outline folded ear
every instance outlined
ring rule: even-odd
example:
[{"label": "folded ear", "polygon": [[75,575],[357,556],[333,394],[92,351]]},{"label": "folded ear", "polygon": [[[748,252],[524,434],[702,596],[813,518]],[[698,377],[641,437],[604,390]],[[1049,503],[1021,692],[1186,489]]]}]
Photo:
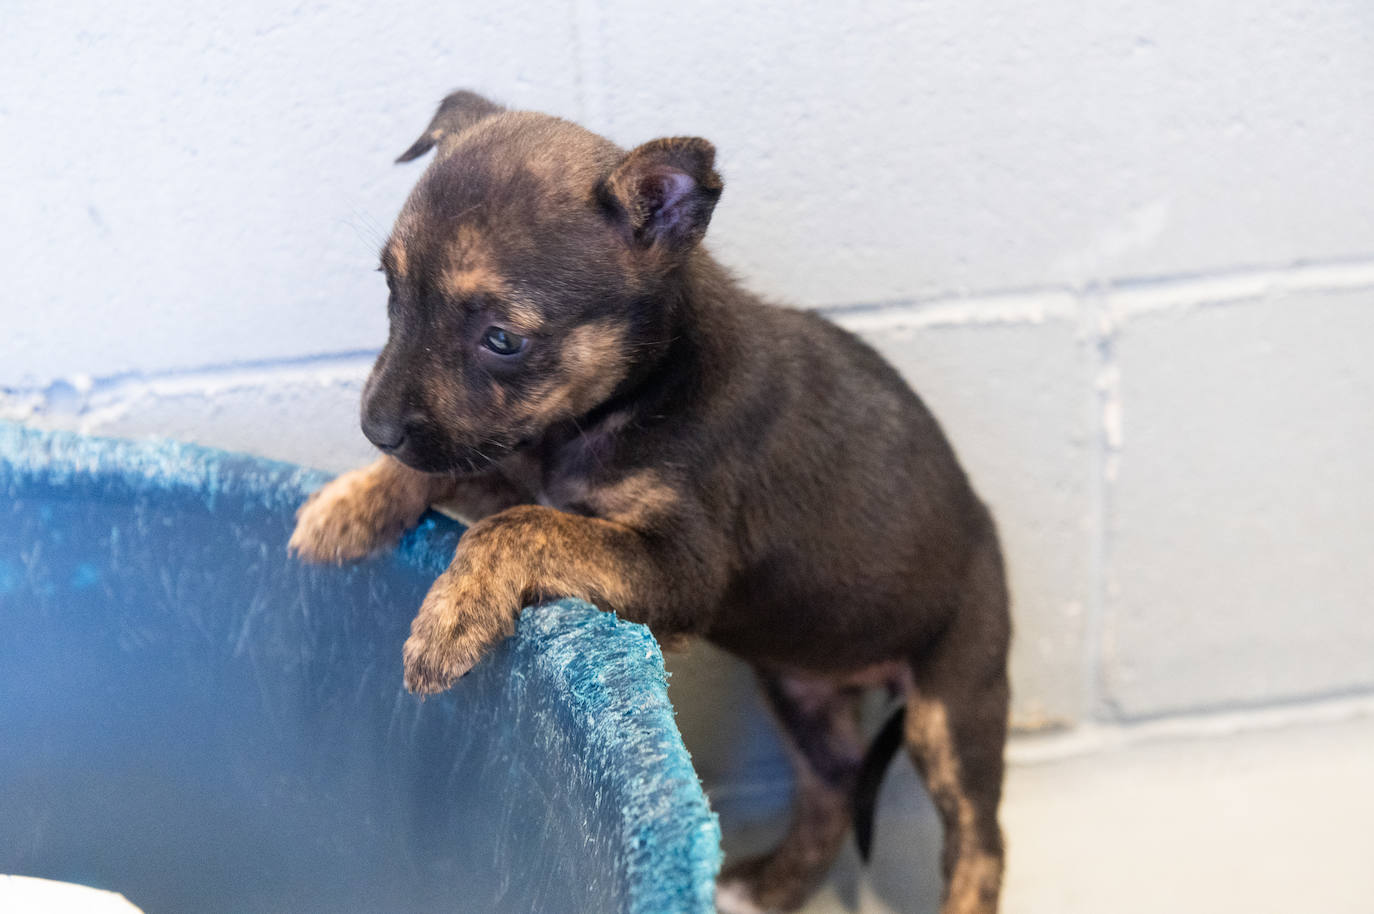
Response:
[{"label": "folded ear", "polygon": [[701,138],[678,137],[653,140],[632,150],[599,186],[598,197],[613,219],[619,223],[635,244],[643,248],[657,247],[674,252],[687,250],[703,237],[723,187],[721,179],[713,167],[715,151],[711,143]]},{"label": "folded ear", "polygon": [[459,90],[445,97],[424,133],[397,159],[397,163],[408,162],[426,153],[443,138],[457,135],[487,117],[502,112],[504,108],[471,91]]}]

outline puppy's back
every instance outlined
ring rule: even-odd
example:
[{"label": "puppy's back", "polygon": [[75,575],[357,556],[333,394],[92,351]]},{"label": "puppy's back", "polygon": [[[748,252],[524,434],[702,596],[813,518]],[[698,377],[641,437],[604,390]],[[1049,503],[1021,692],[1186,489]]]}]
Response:
[{"label": "puppy's back", "polygon": [[897,372],[862,340],[816,315],[742,299],[731,304],[729,316],[713,324],[735,350],[735,377],[728,400],[745,432],[726,444],[725,485],[737,501],[732,530],[741,565],[730,603],[738,606],[711,635],[725,646],[792,662],[841,668],[858,659],[846,656],[846,645],[871,652],[871,642],[850,637],[858,630],[884,629],[898,653],[914,648],[942,625],[953,610],[974,551],[990,533],[990,518],[971,488],[935,418]]}]

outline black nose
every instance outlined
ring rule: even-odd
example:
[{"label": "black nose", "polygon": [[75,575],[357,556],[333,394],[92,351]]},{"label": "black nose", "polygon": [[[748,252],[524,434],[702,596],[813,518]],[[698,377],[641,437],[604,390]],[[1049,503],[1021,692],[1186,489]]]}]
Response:
[{"label": "black nose", "polygon": [[379,419],[364,414],[361,424],[364,435],[375,446],[384,451],[390,452],[399,448],[404,442],[407,435],[407,428],[405,423],[398,419]]}]

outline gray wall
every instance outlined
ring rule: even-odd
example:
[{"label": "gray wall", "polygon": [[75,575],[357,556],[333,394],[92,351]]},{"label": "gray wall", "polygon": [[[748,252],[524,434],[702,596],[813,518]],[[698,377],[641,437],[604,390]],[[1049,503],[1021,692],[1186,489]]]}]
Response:
[{"label": "gray wall", "polygon": [[[904,372],[939,415],[1003,527],[1016,600],[1016,724],[1097,735],[1154,720],[1276,705],[1307,707],[1374,692],[1374,486],[1369,473],[1374,442],[1374,116],[1374,6],[1363,0],[1223,0],[1190,4],[1011,2],[676,4],[583,0],[557,4],[173,4],[8,3],[1,37],[0,262],[7,333],[0,373],[0,415],[105,434],[174,436],[341,470],[370,457],[355,424],[359,384],[386,330],[376,251],[419,168],[391,166],[449,88],[471,86],[507,103],[566,115],[629,145],[663,134],[700,134],[715,141],[727,186],[708,243],[757,290],[798,306],[819,308],[870,340]],[[716,699],[685,697],[684,725],[712,767],[708,718]],[[704,661],[682,675],[713,695],[718,661]]]}]

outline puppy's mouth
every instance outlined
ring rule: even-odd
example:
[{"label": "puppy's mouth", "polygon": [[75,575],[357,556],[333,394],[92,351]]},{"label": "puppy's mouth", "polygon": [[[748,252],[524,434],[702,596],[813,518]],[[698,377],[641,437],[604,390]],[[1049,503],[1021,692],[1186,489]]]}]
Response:
[{"label": "puppy's mouth", "polygon": [[500,461],[485,452],[477,451],[466,454],[460,455],[447,472],[457,475],[471,475],[480,473],[490,469]]},{"label": "puppy's mouth", "polygon": [[404,446],[388,453],[393,457],[410,468],[424,473],[463,476],[478,474],[490,469],[499,461],[483,452],[475,452],[446,455]]},{"label": "puppy's mouth", "polygon": [[364,419],[363,431],[370,441],[380,450],[412,469],[425,473],[463,476],[486,473],[518,451],[530,446],[533,440],[515,431],[487,428],[457,432],[446,429],[438,423],[416,415],[398,432],[393,423]]},{"label": "puppy's mouth", "polygon": [[426,447],[408,441],[397,449],[390,451],[390,455],[409,467],[421,472],[459,476],[477,475],[489,471],[515,452],[525,446],[525,442],[510,445],[492,440],[473,446],[454,446],[447,448]]}]

